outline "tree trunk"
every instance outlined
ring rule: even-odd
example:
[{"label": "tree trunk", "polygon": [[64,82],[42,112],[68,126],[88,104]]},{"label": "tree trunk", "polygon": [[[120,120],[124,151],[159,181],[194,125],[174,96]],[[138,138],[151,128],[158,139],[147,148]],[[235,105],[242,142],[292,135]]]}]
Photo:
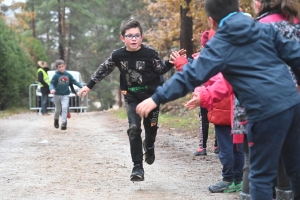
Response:
[{"label": "tree trunk", "polygon": [[58,25],[59,41],[59,48],[58,46],[59,54],[59,59],[65,60],[63,59],[65,58],[64,51],[63,42],[62,27],[62,20],[61,7],[60,0],[58,0]]},{"label": "tree trunk", "polygon": [[[66,34],[66,30],[65,15],[65,3],[64,4],[63,2],[62,9],[62,17],[61,15],[62,19],[61,17],[62,27],[62,37],[65,38]],[[66,1],[64,0],[64,2]]]},{"label": "tree trunk", "polygon": [[193,53],[193,43],[192,39],[193,35],[193,21],[192,17],[187,16],[188,13],[190,9],[189,10],[189,5],[191,1],[192,0],[186,0],[186,7],[180,7],[181,28],[180,31],[180,48],[186,49],[187,52],[186,53],[188,57],[192,57],[191,56]]},{"label": "tree trunk", "polygon": [[34,5],[32,2],[32,34],[33,38],[36,38],[36,34],[35,19],[35,14]]},{"label": "tree trunk", "polygon": [[68,42],[67,53],[66,58],[67,56],[67,66],[70,66],[70,62],[71,50],[71,43],[72,45],[71,41],[72,31],[72,26],[71,21],[69,25],[68,38]]},{"label": "tree trunk", "polygon": [[[71,58],[71,54],[72,38],[72,31],[73,27],[72,22],[73,22],[72,18],[73,14],[73,11],[70,7],[68,19],[69,19],[68,33],[67,40],[68,40],[67,42],[67,46],[66,53],[67,51],[66,60],[67,66],[71,67],[70,66]],[[69,2],[73,2],[73,0],[69,0]],[[64,20],[64,26],[66,26],[66,24]],[[65,33],[66,31],[66,27],[65,28]],[[67,34],[66,32],[65,34]]]}]

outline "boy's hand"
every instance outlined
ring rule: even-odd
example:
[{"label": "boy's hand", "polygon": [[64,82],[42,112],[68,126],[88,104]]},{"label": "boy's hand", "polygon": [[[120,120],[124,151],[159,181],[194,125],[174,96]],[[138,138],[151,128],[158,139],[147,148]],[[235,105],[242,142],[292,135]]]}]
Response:
[{"label": "boy's hand", "polygon": [[87,86],[84,86],[84,88],[83,86],[77,94],[80,98],[83,94],[84,98],[88,93],[90,90]]},{"label": "boy's hand", "polygon": [[190,110],[191,110],[199,106],[200,106],[201,99],[200,98],[200,94],[195,92],[193,92],[193,98],[185,104],[185,107],[189,109]]},{"label": "boy's hand", "polygon": [[186,50],[184,49],[180,49],[178,52],[180,56],[185,56],[186,58]]},{"label": "boy's hand", "polygon": [[51,94],[55,94],[56,90],[52,89],[50,92]]},{"label": "boy's hand", "polygon": [[172,51],[172,53],[170,55],[169,62],[173,64],[174,64],[174,61],[181,56],[187,57],[186,56],[186,50],[184,49],[182,49],[178,51]]},{"label": "boy's hand", "polygon": [[157,105],[153,100],[152,98],[149,98],[145,100],[138,104],[138,106],[136,108],[136,113],[140,115],[141,118],[147,117],[150,112],[155,108],[157,107]]},{"label": "boy's hand", "polygon": [[173,64],[174,64],[174,61],[179,57],[180,57],[179,53],[176,51],[172,51],[171,55],[170,53],[169,62]]}]

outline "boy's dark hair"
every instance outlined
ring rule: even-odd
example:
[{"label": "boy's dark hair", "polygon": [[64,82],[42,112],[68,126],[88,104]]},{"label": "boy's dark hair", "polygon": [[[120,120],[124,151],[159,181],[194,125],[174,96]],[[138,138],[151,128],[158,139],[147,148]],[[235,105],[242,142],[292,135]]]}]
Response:
[{"label": "boy's dark hair", "polygon": [[296,0],[261,0],[261,8],[256,17],[257,17],[265,13],[270,12],[279,13],[287,17],[288,21],[292,23],[294,22],[294,18],[298,18],[298,13],[297,8],[298,10],[299,5]]},{"label": "boy's dark hair", "polygon": [[204,3],[205,11],[207,15],[207,16],[212,18],[218,23],[220,23],[221,20],[229,14],[235,12],[239,12],[239,0],[205,0]]},{"label": "boy's dark hair", "polygon": [[127,30],[133,28],[139,28],[141,35],[143,35],[143,31],[141,26],[139,22],[140,21],[135,20],[131,20],[133,19],[126,21],[122,22],[121,26],[120,27],[120,32],[122,36],[124,36],[126,31]]},{"label": "boy's dark hair", "polygon": [[65,64],[64,60],[58,59],[60,60],[56,60],[55,63],[55,64],[56,69],[59,65],[64,64]]}]

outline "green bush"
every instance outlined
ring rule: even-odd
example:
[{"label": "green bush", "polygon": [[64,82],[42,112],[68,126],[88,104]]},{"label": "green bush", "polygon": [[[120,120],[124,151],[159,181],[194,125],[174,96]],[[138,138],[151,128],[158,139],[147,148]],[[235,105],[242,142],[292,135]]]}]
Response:
[{"label": "green bush", "polygon": [[[0,110],[2,110],[13,107],[22,106],[28,105],[28,89],[29,85],[33,83],[36,79],[36,72],[37,68],[34,60],[32,54],[30,54],[26,48],[25,38],[11,30],[7,27],[4,21],[0,18],[0,73]],[[40,50],[40,46],[39,48],[34,48]]]}]

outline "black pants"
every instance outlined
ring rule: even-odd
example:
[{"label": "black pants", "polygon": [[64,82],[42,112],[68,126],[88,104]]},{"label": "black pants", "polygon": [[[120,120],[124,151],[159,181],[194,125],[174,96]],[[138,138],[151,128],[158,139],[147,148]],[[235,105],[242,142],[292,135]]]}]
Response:
[{"label": "black pants", "polygon": [[[205,148],[207,147],[208,134],[209,130],[209,121],[207,116],[208,112],[207,108],[199,107],[200,109],[199,116],[200,120],[200,124],[199,137],[200,138],[199,145],[200,147]],[[214,146],[217,147],[217,140],[215,136],[215,141]]]},{"label": "black pants", "polygon": [[[128,134],[129,138],[132,161],[134,164],[142,164],[143,160],[143,151],[142,144],[141,131],[142,133],[141,124],[141,118],[136,112],[136,108],[139,103],[138,101],[128,101],[125,97],[125,103],[129,126]],[[156,136],[157,135],[158,123],[159,107],[157,107],[149,113],[148,117],[144,118],[143,120],[143,124],[145,132],[145,146],[147,147],[151,147],[154,145]],[[135,126],[137,128],[131,129],[131,128]]]}]

